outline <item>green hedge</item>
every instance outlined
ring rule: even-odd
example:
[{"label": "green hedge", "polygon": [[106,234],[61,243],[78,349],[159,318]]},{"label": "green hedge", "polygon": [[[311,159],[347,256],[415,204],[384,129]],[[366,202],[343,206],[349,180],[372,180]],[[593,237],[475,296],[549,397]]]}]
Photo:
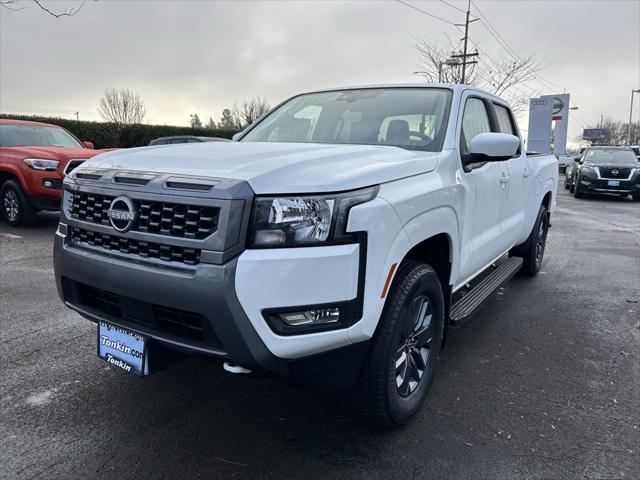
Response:
[{"label": "green hedge", "polygon": [[146,146],[152,140],[159,137],[179,135],[212,136],[217,137],[230,138],[237,132],[233,130],[212,130],[204,128],[197,128],[163,125],[151,125],[143,124],[119,126],[113,123],[86,121],[79,121],[61,118],[50,117],[0,114],[0,118],[43,122],[58,125],[68,130],[81,140],[93,142],[96,148],[109,148],[113,147],[124,148]]}]

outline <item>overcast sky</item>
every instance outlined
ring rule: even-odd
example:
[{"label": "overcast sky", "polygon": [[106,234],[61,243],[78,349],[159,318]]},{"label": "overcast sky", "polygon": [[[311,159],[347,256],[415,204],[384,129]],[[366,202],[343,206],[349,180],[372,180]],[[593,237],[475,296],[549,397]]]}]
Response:
[{"label": "overcast sky", "polygon": [[[0,111],[54,115],[72,118],[77,110],[81,119],[98,120],[97,102],[106,87],[127,87],[137,92],[149,106],[147,122],[187,125],[190,113],[198,113],[204,122],[210,115],[217,121],[223,108],[256,94],[267,97],[272,106],[293,94],[310,89],[357,84],[422,81],[413,74],[419,62],[413,45],[416,35],[435,40],[460,37],[455,27],[394,1],[150,1],[88,0],[75,16],[55,19],[25,0],[17,4],[28,8],[16,12],[0,7]],[[640,88],[640,0],[544,1],[475,1],[476,5],[511,48],[521,56],[533,54],[547,67],[542,71],[543,82],[565,88],[580,111],[571,113],[569,138],[577,136],[585,124],[597,122],[601,114],[628,121],[631,88]],[[462,23],[465,0],[431,1],[405,0],[419,8],[451,22]],[[481,47],[480,62],[508,57],[505,51],[479,21],[471,25],[470,38]],[[43,4],[55,12],[79,6],[80,2],[43,0]],[[524,88],[538,94],[562,93],[562,88],[547,89],[537,81]],[[640,95],[636,95],[634,119],[640,115]]]}]

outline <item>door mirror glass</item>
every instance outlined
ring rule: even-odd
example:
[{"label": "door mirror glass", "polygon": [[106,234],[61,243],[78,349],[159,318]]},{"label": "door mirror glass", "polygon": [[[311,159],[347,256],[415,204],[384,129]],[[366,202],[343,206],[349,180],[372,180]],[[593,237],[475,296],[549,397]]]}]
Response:
[{"label": "door mirror glass", "polygon": [[84,141],[82,142],[85,147],[89,149],[94,149],[95,147],[93,143],[88,141]]},{"label": "door mirror glass", "polygon": [[520,146],[520,139],[513,135],[501,133],[488,132],[478,134],[471,139],[469,146],[469,152],[470,162],[493,161],[500,161],[510,159],[516,155]]}]

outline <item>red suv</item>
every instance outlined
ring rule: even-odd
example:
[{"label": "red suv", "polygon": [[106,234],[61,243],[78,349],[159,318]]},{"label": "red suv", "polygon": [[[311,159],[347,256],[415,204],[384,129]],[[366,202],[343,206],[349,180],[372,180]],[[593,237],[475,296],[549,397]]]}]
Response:
[{"label": "red suv", "polygon": [[13,226],[33,223],[37,210],[59,210],[63,176],[87,159],[99,153],[90,142],[81,142],[68,131],[55,125],[37,122],[0,119],[0,207],[3,217]]}]

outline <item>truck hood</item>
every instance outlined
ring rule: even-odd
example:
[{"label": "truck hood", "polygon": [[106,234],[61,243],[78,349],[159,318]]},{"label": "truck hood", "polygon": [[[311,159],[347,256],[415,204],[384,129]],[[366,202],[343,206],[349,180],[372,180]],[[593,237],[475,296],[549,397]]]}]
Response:
[{"label": "truck hood", "polygon": [[223,178],[247,181],[255,192],[260,194],[277,193],[305,193],[348,190],[381,183],[434,170],[437,164],[437,155],[431,152],[413,151],[391,146],[346,145],[256,142],[213,142],[207,143],[146,147],[116,151],[102,154],[84,163],[79,169],[116,169],[120,170]]}]

